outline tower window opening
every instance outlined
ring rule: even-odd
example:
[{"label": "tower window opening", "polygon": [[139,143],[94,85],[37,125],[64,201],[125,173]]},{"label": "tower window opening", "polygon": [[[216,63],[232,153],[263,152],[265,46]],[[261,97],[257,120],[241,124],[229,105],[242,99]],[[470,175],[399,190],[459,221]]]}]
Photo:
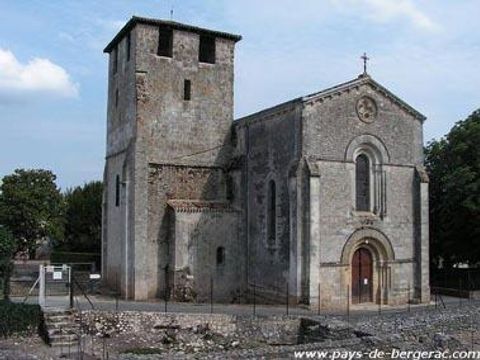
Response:
[{"label": "tower window opening", "polygon": [[217,266],[220,266],[224,264],[225,262],[225,248],[220,246],[220,247],[217,248],[216,255],[216,262]]},{"label": "tower window opening", "polygon": [[128,33],[126,39],[126,60],[128,61],[130,60],[131,50],[131,33]]},{"label": "tower window opening", "polygon": [[118,65],[118,47],[114,49],[113,54],[113,61],[112,70],[115,75],[117,73]]},{"label": "tower window opening", "polygon": [[172,57],[173,49],[173,33],[172,29],[166,28],[159,28],[159,32],[158,49],[157,54],[160,56],[168,57]]},{"label": "tower window opening", "polygon": [[215,64],[216,50],[215,38],[210,36],[202,35],[200,36],[199,49],[199,61],[201,62]]},{"label": "tower window opening", "polygon": [[268,184],[267,209],[267,244],[270,246],[274,246],[276,242],[276,215],[277,217],[276,210],[276,185],[274,180],[270,180]]},{"label": "tower window opening", "polygon": [[120,176],[118,175],[116,175],[115,188],[115,205],[117,208],[120,204]]},{"label": "tower window opening", "polygon": [[188,101],[191,100],[191,80],[185,79],[184,82],[184,100]]}]

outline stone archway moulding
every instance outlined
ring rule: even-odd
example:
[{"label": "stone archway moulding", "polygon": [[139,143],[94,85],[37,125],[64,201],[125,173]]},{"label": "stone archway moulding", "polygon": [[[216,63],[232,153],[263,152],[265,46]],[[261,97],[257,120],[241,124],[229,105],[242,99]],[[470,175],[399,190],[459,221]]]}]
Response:
[{"label": "stone archway moulding", "polygon": [[369,150],[374,153],[377,162],[382,163],[390,163],[390,156],[385,145],[380,139],[373,135],[367,134],[362,134],[352,139],[348,145],[345,152],[345,161],[354,162],[355,156],[359,149]]},{"label": "stone archway moulding", "polygon": [[354,252],[357,249],[365,244],[365,240],[368,240],[368,247],[373,253],[374,257],[382,261],[391,261],[395,260],[395,256],[393,248],[388,238],[381,231],[371,228],[361,228],[352,233],[347,240],[343,248],[341,258],[341,263],[344,265],[349,265]]}]

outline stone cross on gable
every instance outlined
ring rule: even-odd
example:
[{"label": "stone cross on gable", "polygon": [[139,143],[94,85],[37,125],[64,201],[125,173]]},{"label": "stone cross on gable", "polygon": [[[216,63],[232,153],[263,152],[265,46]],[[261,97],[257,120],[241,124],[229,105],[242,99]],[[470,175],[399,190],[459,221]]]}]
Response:
[{"label": "stone cross on gable", "polygon": [[360,57],[363,61],[364,72],[362,73],[367,74],[367,61],[371,59],[368,57],[367,56],[366,52],[364,52],[363,56]]}]

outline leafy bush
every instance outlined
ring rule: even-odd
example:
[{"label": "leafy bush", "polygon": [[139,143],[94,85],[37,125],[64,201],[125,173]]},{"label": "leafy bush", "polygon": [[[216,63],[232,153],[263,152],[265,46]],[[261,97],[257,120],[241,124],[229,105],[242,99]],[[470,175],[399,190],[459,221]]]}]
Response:
[{"label": "leafy bush", "polygon": [[40,306],[14,303],[4,300],[0,300],[0,337],[8,337],[14,334],[30,335],[36,333],[38,331],[42,318]]},{"label": "leafy bush", "polygon": [[13,265],[12,260],[16,244],[14,239],[10,232],[4,227],[0,226],[0,283],[1,293],[2,298],[8,299],[9,293],[9,286],[11,274],[13,269]]},{"label": "leafy bush", "polygon": [[58,250],[74,252],[95,252],[97,253],[101,251],[101,241],[103,185],[101,181],[94,181],[72,189],[67,189],[64,197],[67,207],[65,215],[65,237],[64,242],[59,244]]},{"label": "leafy bush", "polygon": [[17,241],[15,252],[26,250],[32,257],[35,253],[39,239],[51,238],[57,240],[61,240],[63,236],[64,220],[64,202],[63,197],[55,183],[56,177],[51,171],[39,169],[33,170],[16,169],[14,173],[3,177],[0,187],[0,223],[10,230],[14,239],[23,241]]}]

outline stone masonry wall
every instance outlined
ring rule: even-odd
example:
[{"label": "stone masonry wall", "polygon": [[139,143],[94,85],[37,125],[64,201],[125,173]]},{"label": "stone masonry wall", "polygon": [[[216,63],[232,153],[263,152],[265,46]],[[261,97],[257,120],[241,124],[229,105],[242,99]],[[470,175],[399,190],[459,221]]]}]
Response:
[{"label": "stone masonry wall", "polygon": [[163,296],[165,279],[163,271],[167,263],[171,266],[174,262],[173,255],[169,247],[175,240],[173,231],[174,219],[167,211],[167,200],[174,199],[215,200],[220,201],[225,200],[226,192],[225,176],[223,170],[219,168],[179,166],[167,165],[151,165],[149,173],[148,188],[148,236],[150,247],[150,258],[149,286],[152,290],[152,296]]},{"label": "stone masonry wall", "polygon": [[[248,256],[247,271],[249,275],[249,287],[255,285],[257,293],[278,300],[279,295],[284,296],[291,265],[290,260],[291,235],[290,230],[290,199],[288,178],[291,170],[297,162],[299,151],[298,145],[299,127],[299,108],[287,105],[278,109],[254,115],[238,120],[236,127],[237,148],[245,154],[243,166],[244,173],[242,183],[237,185],[239,195],[245,199],[240,202],[244,205],[243,214],[248,218],[245,222],[248,246]],[[271,180],[275,181],[276,191],[276,240],[274,244],[270,244],[267,240],[267,209],[268,185]],[[294,290],[292,286],[292,295]]]},{"label": "stone masonry wall", "polygon": [[[174,253],[170,256],[174,263],[176,275],[173,293],[177,300],[192,300],[202,302],[209,302],[211,295],[216,302],[236,302],[240,301],[245,290],[245,258],[239,255],[243,250],[239,238],[239,220],[237,212],[232,210],[205,210],[198,211],[175,211],[175,225],[174,242]],[[185,286],[179,277],[185,274],[190,279],[191,285],[185,284],[193,290],[192,299],[182,299],[183,292],[189,290],[181,288]],[[221,246],[224,250],[224,260],[218,264],[217,251]]]},{"label": "stone masonry wall", "polygon": [[[139,105],[139,113],[142,119],[143,131],[148,163],[169,163],[200,165],[224,164],[227,160],[228,154],[227,150],[233,116],[233,75],[234,41],[216,38],[216,64],[199,63],[198,58],[199,34],[177,30],[173,30],[173,58],[157,56],[158,40],[158,28],[150,25],[140,24],[137,27],[138,36],[137,59],[137,72],[145,73],[144,85],[145,89],[145,99]],[[192,92],[190,101],[183,100],[184,79],[190,80]]]},{"label": "stone masonry wall", "polygon": [[[319,262],[320,268],[317,273],[310,273],[310,282],[319,282],[321,289],[322,305],[326,307],[344,306],[351,281],[349,263],[342,265],[341,257],[346,241],[357,230],[367,226],[382,232],[389,240],[394,250],[394,258],[389,262],[387,275],[389,280],[385,289],[389,303],[406,302],[408,298],[407,291],[415,286],[414,270],[415,258],[415,221],[416,187],[415,166],[423,162],[422,143],[422,126],[420,121],[368,85],[364,85],[350,91],[334,95],[317,103],[306,105],[303,117],[303,143],[302,152],[317,167],[320,174],[318,199],[319,213],[318,225],[319,229],[318,238],[309,239],[317,245],[319,250],[314,259]],[[362,214],[355,211],[355,165],[351,159],[347,159],[347,150],[354,138],[366,134],[374,138],[387,150],[382,169],[385,173],[386,185],[386,210],[383,216],[375,215],[366,217]],[[375,100],[378,108],[377,118],[371,124],[360,121],[355,109],[356,101],[363,95],[367,95]],[[374,284],[378,285],[380,280],[374,272]],[[378,296],[374,287],[374,299]],[[310,297],[318,297],[316,292]]]}]

